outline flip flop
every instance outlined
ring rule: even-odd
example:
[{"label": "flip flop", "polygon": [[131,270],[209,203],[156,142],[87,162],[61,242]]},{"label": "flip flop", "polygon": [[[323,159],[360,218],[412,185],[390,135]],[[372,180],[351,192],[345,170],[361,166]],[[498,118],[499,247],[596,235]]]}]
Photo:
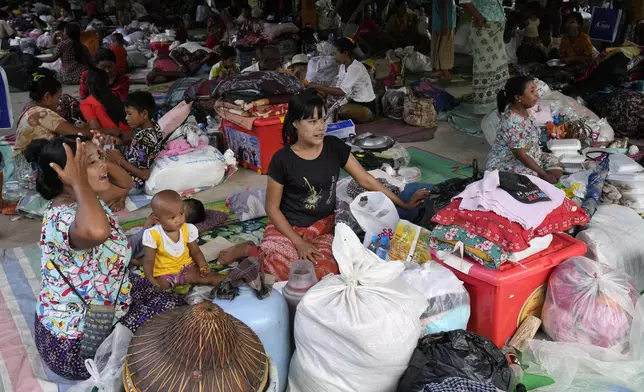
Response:
[{"label": "flip flop", "polygon": [[17,205],[15,204],[11,205],[9,205],[2,208],[1,213],[8,216],[17,215],[17,210],[16,212]]}]

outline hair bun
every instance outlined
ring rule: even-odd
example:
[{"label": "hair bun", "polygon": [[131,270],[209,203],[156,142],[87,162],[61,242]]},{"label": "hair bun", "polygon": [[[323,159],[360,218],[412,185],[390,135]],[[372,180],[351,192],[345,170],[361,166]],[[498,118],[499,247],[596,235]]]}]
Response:
[{"label": "hair bun", "polygon": [[23,152],[24,156],[28,163],[33,163],[37,162],[45,146],[49,144],[49,140],[45,139],[34,139],[27,147]]}]

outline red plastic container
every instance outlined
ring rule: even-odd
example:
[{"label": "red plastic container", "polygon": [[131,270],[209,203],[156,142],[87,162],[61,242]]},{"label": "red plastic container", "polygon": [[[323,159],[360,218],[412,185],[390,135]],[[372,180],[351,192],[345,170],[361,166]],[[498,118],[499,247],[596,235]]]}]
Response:
[{"label": "red plastic container", "polygon": [[564,234],[554,234],[552,243],[549,248],[522,261],[520,265],[513,263],[506,263],[496,270],[488,269],[475,262],[466,261],[447,264],[441,260],[433,253],[434,259],[449,267],[463,283],[470,295],[471,307],[471,314],[467,329],[488,338],[501,348],[515,332],[519,325],[531,314],[539,318],[544,303],[549,275],[556,266],[572,257],[586,255],[586,244]]},{"label": "red plastic container", "polygon": [[282,136],[282,128],[283,118],[275,116],[254,120],[252,131],[241,126],[223,119],[222,125],[225,133],[228,146],[235,154],[239,162],[243,167],[255,170],[260,174],[264,174],[268,171],[269,165],[274,154],[283,147]]},{"label": "red plastic container", "polygon": [[151,42],[149,43],[149,47],[152,52],[157,52],[159,56],[160,55],[165,55],[165,56],[169,55],[172,42],[168,42],[154,41],[156,42]]}]

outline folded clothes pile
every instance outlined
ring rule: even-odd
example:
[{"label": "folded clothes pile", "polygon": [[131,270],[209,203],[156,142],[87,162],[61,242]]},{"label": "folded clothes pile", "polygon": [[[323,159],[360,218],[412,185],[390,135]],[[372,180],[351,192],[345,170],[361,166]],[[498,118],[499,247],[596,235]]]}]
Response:
[{"label": "folded clothes pile", "polygon": [[446,207],[438,212],[431,220],[438,224],[433,230],[430,245],[432,249],[450,251],[457,245],[462,244],[464,252],[487,268],[495,269],[507,261],[518,262],[547,248],[552,240],[552,233],[567,231],[575,226],[584,225],[590,221],[586,213],[554,186],[533,176],[494,171],[485,172],[483,179],[471,184]]}]

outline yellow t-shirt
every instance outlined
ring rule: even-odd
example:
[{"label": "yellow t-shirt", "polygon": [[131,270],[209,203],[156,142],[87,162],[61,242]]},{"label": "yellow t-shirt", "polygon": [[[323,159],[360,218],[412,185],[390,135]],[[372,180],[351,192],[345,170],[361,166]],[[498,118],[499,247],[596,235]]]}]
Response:
[{"label": "yellow t-shirt", "polygon": [[[209,80],[217,80],[221,74],[223,68],[221,60],[220,62],[216,63],[211,69],[209,76]],[[235,73],[239,73],[239,68],[236,64],[233,69]]]},{"label": "yellow t-shirt", "polygon": [[145,231],[142,240],[143,245],[150,248],[155,249],[154,277],[166,275],[173,275],[178,274],[187,266],[193,263],[189,251],[187,244],[195,241],[198,237],[198,230],[193,224],[184,224],[180,230],[180,239],[176,242],[171,240],[160,225],[156,225],[150,228]]}]

